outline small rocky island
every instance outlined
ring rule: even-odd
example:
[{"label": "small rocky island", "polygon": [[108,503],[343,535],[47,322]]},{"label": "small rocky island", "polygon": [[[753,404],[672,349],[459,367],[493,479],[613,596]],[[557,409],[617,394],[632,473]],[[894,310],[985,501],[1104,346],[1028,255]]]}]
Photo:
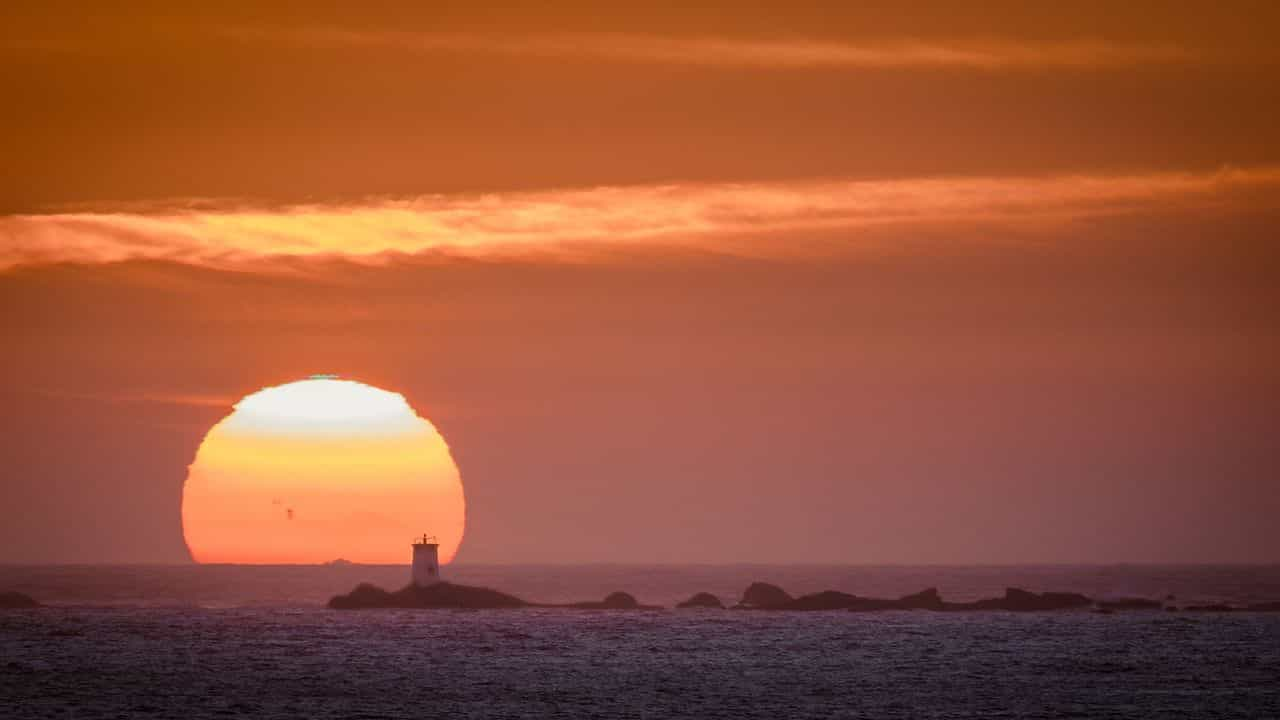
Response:
[{"label": "small rocky island", "polygon": [[439,544],[434,536],[424,535],[412,543],[412,561],[409,585],[397,591],[391,592],[368,583],[362,583],[349,593],[331,598],[327,607],[341,610],[387,608],[444,608],[467,609],[558,608],[598,610],[635,610],[660,609],[656,606],[640,604],[632,594],[624,592],[613,592],[600,601],[586,601],[560,605],[535,603],[489,588],[463,585],[449,582],[442,578],[439,557]]},{"label": "small rocky island", "polygon": [[661,609],[657,606],[640,604],[632,594],[624,592],[614,592],[607,596],[603,601],[597,602],[592,601],[571,603],[566,605],[535,605],[539,607],[563,607],[577,609],[604,609],[615,610],[620,609],[624,610],[643,609]]},{"label": "small rocky island", "polygon": [[[752,582],[732,609],[778,611],[839,611],[866,612],[890,610],[952,612],[975,611],[1036,612],[1090,609],[1094,612],[1108,614],[1123,611],[1159,610],[1174,611],[1179,609],[1162,601],[1143,598],[1122,598],[1096,599],[1074,592],[1034,592],[1019,588],[1007,588],[1003,596],[967,602],[951,602],[944,600],[936,586],[897,598],[865,597],[834,590],[829,590],[795,597],[777,585],[764,582]],[[409,585],[394,593],[364,582],[349,593],[331,598],[327,607],[341,610],[375,608],[447,608],[470,609],[553,608],[596,610],[657,610],[660,606],[644,605],[627,592],[613,592],[602,600],[559,604],[533,603],[493,589],[450,583],[442,578],[437,543],[434,537],[425,535],[412,544],[413,556]],[[1217,604],[1188,606],[1182,609],[1192,612],[1280,612],[1280,601],[1240,606]],[[711,593],[701,592],[678,604],[678,608],[725,608],[719,598]]]},{"label": "small rocky island", "polygon": [[361,584],[348,594],[335,596],[328,602],[328,607],[335,609],[411,608],[498,609],[523,608],[549,608],[627,610],[658,609],[658,606],[640,604],[633,595],[625,592],[613,592],[601,601],[588,601],[565,604],[533,603],[493,589],[442,582],[427,585],[411,584],[395,592],[390,592],[368,583]]},{"label": "small rocky island", "polygon": [[743,602],[735,607],[743,609],[782,610],[804,611],[843,610],[862,612],[890,610],[976,611],[989,610],[1012,611],[1047,611],[1089,607],[1094,603],[1089,597],[1075,593],[1036,593],[1016,588],[1008,588],[1003,597],[961,603],[944,601],[935,587],[894,599],[864,597],[832,590],[802,596],[794,598],[780,588],[763,583],[755,583],[744,593]]},{"label": "small rocky island", "polygon": [[4,592],[0,592],[0,609],[24,609],[42,607],[41,603],[26,594],[14,591],[8,591]]},{"label": "small rocky island", "polygon": [[1241,606],[1235,606],[1219,603],[1187,606],[1183,609],[1189,612],[1280,612],[1280,601],[1271,601]]},{"label": "small rocky island", "polygon": [[[897,598],[867,597],[831,590],[794,597],[778,586],[758,581],[749,586],[732,609],[774,611],[842,611],[861,612],[919,610],[943,612],[990,611],[1023,612],[1044,612],[1066,610],[1089,610],[1109,614],[1118,611],[1179,610],[1160,601],[1140,598],[1095,599],[1073,592],[1033,592],[1018,588],[1007,588],[1003,596],[967,602],[945,601],[935,587]],[[429,585],[411,584],[393,593],[365,582],[347,594],[333,597],[327,605],[334,609],[403,608],[504,609],[509,608],[550,608],[604,610],[650,610],[660,606],[642,604],[628,592],[613,592],[602,600],[557,604],[530,602],[497,590],[437,581]],[[1190,612],[1280,612],[1280,601],[1237,606],[1222,604],[1188,605],[1181,609]],[[725,605],[713,594],[701,591],[675,607],[682,609],[697,608],[724,609]]]},{"label": "small rocky island", "polygon": [[389,608],[453,608],[476,609],[511,608],[528,607],[528,603],[519,598],[492,589],[441,582],[425,586],[411,584],[395,592],[390,592],[369,583],[361,584],[348,594],[336,596],[329,601],[328,606],[335,609]]},{"label": "small rocky island", "polygon": [[[1049,592],[1037,593],[1018,588],[1007,588],[1003,596],[968,602],[947,602],[935,587],[895,599],[863,597],[833,590],[793,597],[779,586],[758,582],[749,586],[734,609],[750,609],[780,611],[818,611],[843,610],[857,612],[892,610],[925,610],[946,612],[981,611],[1036,612],[1089,609],[1108,614],[1118,611],[1153,610],[1178,611],[1175,607],[1158,600],[1137,598],[1094,599],[1079,593],[1065,592]],[[1280,612],[1280,602],[1264,602],[1239,606],[1222,604],[1192,605],[1181,609],[1192,612]]]},{"label": "small rocky island", "polygon": [[692,608],[702,608],[723,609],[724,605],[717,596],[706,592],[701,592],[694,595],[687,600],[678,604],[677,608],[685,609]]}]

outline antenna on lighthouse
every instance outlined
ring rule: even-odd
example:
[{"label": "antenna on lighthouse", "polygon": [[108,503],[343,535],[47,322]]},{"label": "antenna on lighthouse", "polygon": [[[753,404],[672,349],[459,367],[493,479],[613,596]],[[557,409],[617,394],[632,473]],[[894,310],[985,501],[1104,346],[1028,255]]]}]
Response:
[{"label": "antenna on lighthouse", "polygon": [[436,537],[424,534],[412,543],[412,555],[411,584],[423,587],[435,584],[443,581],[440,574],[438,554],[439,544]]}]

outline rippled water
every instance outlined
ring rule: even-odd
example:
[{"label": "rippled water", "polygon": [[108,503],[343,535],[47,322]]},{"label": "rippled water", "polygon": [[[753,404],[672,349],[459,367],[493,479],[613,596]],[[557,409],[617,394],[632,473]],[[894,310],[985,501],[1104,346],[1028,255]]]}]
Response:
[{"label": "rippled water", "polygon": [[[272,597],[248,596],[262,569],[225,568],[205,577],[206,568],[129,570],[0,568],[0,589],[45,586],[45,599],[63,604],[42,609],[0,612],[0,717],[635,717],[764,718],[797,717],[1280,717],[1280,614],[1189,615],[1157,612],[1105,615],[1086,613],[774,613],[731,611],[329,611],[296,597],[344,591],[361,569],[296,568],[294,580],[279,580]],[[801,570],[683,568],[671,576],[652,569],[562,569],[572,598],[595,597],[598,589],[627,589],[646,601],[662,602],[758,575],[802,592]],[[1011,570],[971,569],[933,570],[944,593],[964,600],[959,585],[984,595],[988,584],[1091,591],[1081,584],[1100,570]],[[839,569],[812,582],[865,595],[896,588],[920,589],[916,569]],[[1254,599],[1271,587],[1273,569],[1220,569],[1199,578],[1234,577],[1220,586],[1202,585],[1197,596]],[[116,583],[134,571],[147,575],[139,584],[163,586],[185,606],[128,603]],[[1109,575],[1119,585],[1190,582],[1150,568]],[[543,575],[491,569],[504,590],[533,590],[545,581]],[[95,606],[78,585],[97,574],[107,598]],[[245,603],[226,608],[225,582],[239,575]],[[524,593],[534,599],[560,600],[548,590]],[[863,577],[861,586],[828,581]],[[693,584],[668,589],[672,577]],[[63,594],[49,592],[61,576]]]}]

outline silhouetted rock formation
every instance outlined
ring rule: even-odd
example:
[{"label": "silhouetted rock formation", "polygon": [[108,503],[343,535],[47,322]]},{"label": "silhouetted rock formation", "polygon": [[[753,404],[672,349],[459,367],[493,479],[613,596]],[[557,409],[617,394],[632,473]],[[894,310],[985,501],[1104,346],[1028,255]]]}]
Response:
[{"label": "silhouetted rock formation", "polygon": [[603,600],[564,604],[531,603],[493,589],[442,582],[426,586],[410,585],[392,593],[369,583],[360,584],[348,594],[335,596],[327,604],[332,609],[400,608],[436,608],[495,609],[532,607],[590,609],[655,609],[659,606],[641,605],[630,593],[614,592]]},{"label": "silhouetted rock formation", "polygon": [[602,601],[598,602],[581,602],[560,606],[549,605],[543,607],[565,607],[577,609],[619,609],[623,610],[644,609],[657,609],[658,606],[645,605],[639,604],[635,597],[625,592],[613,592]]},{"label": "silhouetted rock formation", "polygon": [[808,611],[834,610],[865,611],[899,610],[972,611],[977,610],[1042,611],[1088,607],[1095,602],[1086,596],[1074,593],[1051,592],[1038,594],[1017,588],[1008,588],[1004,596],[965,603],[949,603],[944,601],[935,587],[896,599],[869,598],[831,590],[792,598],[782,589],[771,584],[757,582],[748,587],[738,608]]},{"label": "silhouetted rock formation", "polygon": [[[841,610],[858,612],[892,610],[971,611],[998,611],[1029,612],[1092,608],[1094,612],[1110,614],[1120,610],[1178,610],[1172,606],[1165,608],[1161,601],[1139,598],[1124,598],[1095,601],[1081,594],[1060,592],[1036,593],[1017,588],[1007,588],[1003,597],[960,603],[945,602],[935,587],[896,599],[871,598],[830,590],[794,598],[780,587],[757,581],[746,589],[737,608],[787,611],[824,611]],[[363,582],[349,593],[332,597],[327,606],[336,609],[386,608],[448,608],[483,609],[528,607],[612,610],[646,610],[660,607],[640,604],[629,592],[613,592],[602,600],[562,604],[534,603],[488,588],[442,583],[425,586],[410,585],[393,593]],[[1280,600],[1243,606],[1233,606],[1219,603],[1187,606],[1183,609],[1190,612],[1280,612]],[[679,604],[678,608],[723,608],[721,601],[713,594],[702,592]],[[0,608],[38,607],[39,603],[20,592],[0,593]]]},{"label": "silhouetted rock formation", "polygon": [[903,597],[896,600],[864,597],[835,591],[828,591],[807,595],[774,607],[773,609],[790,610],[847,610],[861,612],[889,610],[942,610],[947,608],[936,588],[931,588]]},{"label": "silhouetted rock formation", "polygon": [[41,607],[41,604],[31,597],[22,593],[14,591],[8,591],[6,592],[0,592],[0,609],[20,609]]},{"label": "silhouetted rock formation", "polygon": [[687,600],[678,604],[676,608],[710,608],[723,609],[724,606],[717,596],[705,592],[701,592],[694,595]]},{"label": "silhouetted rock formation", "polygon": [[944,603],[937,588],[929,588],[914,594],[905,596],[897,600],[897,606],[902,609],[911,609],[940,610],[944,609]]},{"label": "silhouetted rock formation", "polygon": [[778,607],[792,601],[792,596],[778,586],[761,582],[753,582],[743,594],[739,606],[747,608],[761,608],[765,609]]},{"label": "silhouetted rock formation", "polygon": [[811,611],[849,609],[862,598],[838,591],[827,590],[822,592],[806,595],[772,607],[776,609]]},{"label": "silhouetted rock formation", "polygon": [[1143,598],[1119,598],[1121,599],[1099,600],[1096,604],[1098,609],[1111,611],[1122,610],[1159,610],[1163,608],[1163,604],[1161,601]]},{"label": "silhouetted rock formation", "polygon": [[350,594],[336,596],[329,601],[328,606],[335,609],[392,608],[454,608],[477,609],[526,607],[530,604],[518,598],[492,589],[446,583],[439,583],[427,586],[410,585],[396,592],[389,592],[368,583],[358,585]]},{"label": "silhouetted rock formation", "polygon": [[960,604],[945,604],[943,609],[952,610],[1000,610],[1020,612],[1035,611],[1046,611],[1086,607],[1094,603],[1089,597],[1075,593],[1050,592],[1038,594],[1018,588],[1007,588],[1003,598],[981,600],[974,603]]},{"label": "silhouetted rock formation", "polygon": [[1186,611],[1193,612],[1207,612],[1211,613],[1234,612],[1280,612],[1280,601],[1268,601],[1270,602],[1256,603],[1241,607],[1218,603],[1199,605],[1192,605],[1182,608]]},{"label": "silhouetted rock formation", "polygon": [[392,597],[390,593],[383,589],[368,583],[361,583],[356,588],[346,595],[338,595],[330,599],[328,607],[336,609],[350,609],[384,607],[393,607]]},{"label": "silhouetted rock formation", "polygon": [[827,610],[875,611],[883,610],[900,609],[898,602],[893,600],[862,597],[836,591],[824,591],[817,593],[803,596],[785,604],[772,608],[782,610],[800,610],[804,611]]}]

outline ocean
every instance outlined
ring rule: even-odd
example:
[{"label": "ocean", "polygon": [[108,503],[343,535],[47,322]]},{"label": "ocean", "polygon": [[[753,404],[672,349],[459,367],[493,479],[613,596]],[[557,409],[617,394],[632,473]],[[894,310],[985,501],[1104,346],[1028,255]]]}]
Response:
[{"label": "ocean", "polygon": [[[0,566],[0,590],[20,590],[47,604],[43,609],[0,611],[0,718],[424,717],[683,718],[941,718],[964,717],[1233,718],[1280,717],[1280,614],[1092,613],[777,612],[712,610],[600,611],[550,609],[329,611],[326,599],[366,580],[392,589],[403,585],[409,570],[402,566],[40,566]],[[1215,566],[837,567],[815,566],[458,566],[445,569],[456,582],[485,585],[543,603],[596,599],[623,589],[643,602],[670,606],[702,590],[731,603],[752,580],[773,582],[796,594],[832,588],[867,596],[894,597],[935,586],[951,601],[999,596],[1006,586],[1080,592],[1095,597],[1174,597],[1171,604],[1280,600],[1280,567]]]}]

